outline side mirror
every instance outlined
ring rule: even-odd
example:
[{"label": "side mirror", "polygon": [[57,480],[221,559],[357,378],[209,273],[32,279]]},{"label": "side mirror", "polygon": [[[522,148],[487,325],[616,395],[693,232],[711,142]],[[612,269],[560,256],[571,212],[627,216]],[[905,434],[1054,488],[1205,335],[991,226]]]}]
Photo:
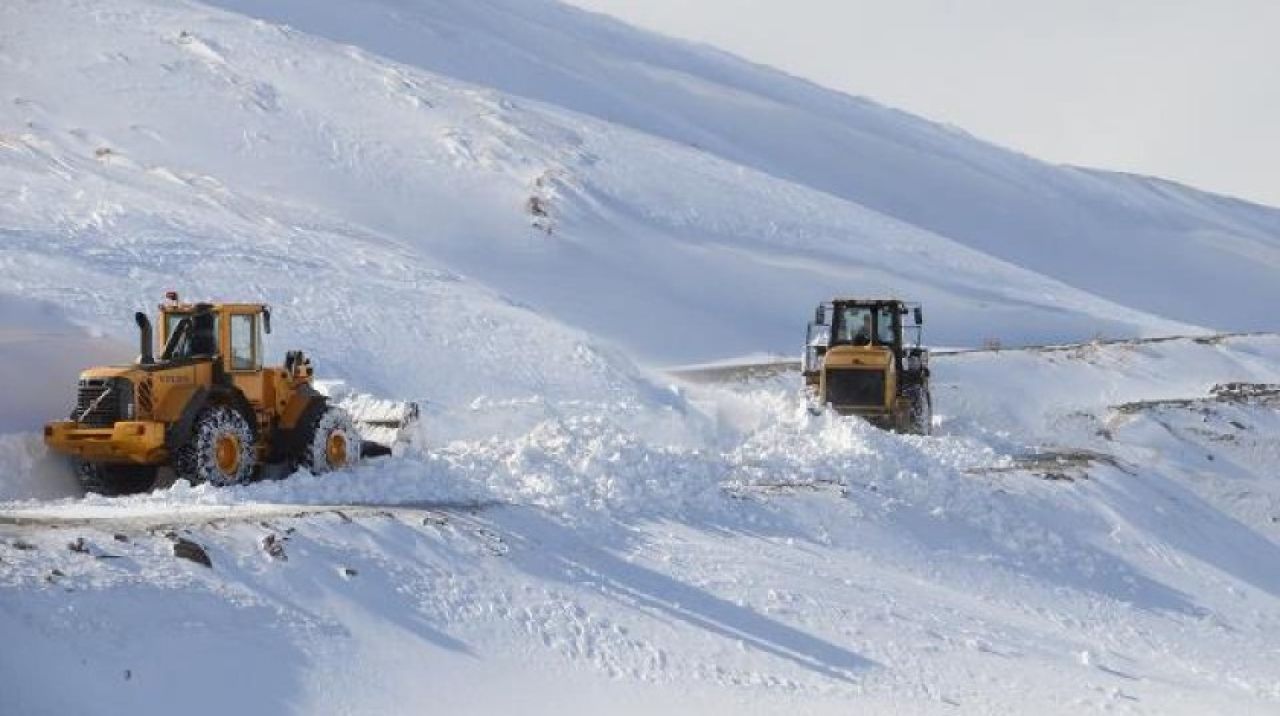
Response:
[{"label": "side mirror", "polygon": [[916,306],[914,309],[914,317],[916,325],[923,325],[923,316],[922,307]]},{"label": "side mirror", "polygon": [[816,325],[826,325],[825,314],[825,306],[820,304],[816,309],[814,321]]},{"label": "side mirror", "polygon": [[809,324],[807,332],[806,341],[807,347],[820,347],[824,348],[830,345],[830,327],[823,324]]},{"label": "side mirror", "polygon": [[271,334],[271,312],[269,308],[263,308],[263,327],[266,334]]}]

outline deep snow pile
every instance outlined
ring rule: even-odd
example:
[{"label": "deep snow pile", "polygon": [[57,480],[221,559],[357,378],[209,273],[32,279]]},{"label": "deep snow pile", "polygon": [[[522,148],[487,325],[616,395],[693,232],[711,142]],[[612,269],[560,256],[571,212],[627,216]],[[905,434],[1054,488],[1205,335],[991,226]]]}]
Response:
[{"label": "deep snow pile", "polygon": [[[626,694],[620,713],[677,710],[844,713],[853,705],[907,713],[1130,710],[1141,713],[1267,713],[1280,701],[1274,640],[1280,633],[1280,583],[1272,566],[1280,555],[1280,488],[1275,479],[1280,337],[1263,337],[950,355],[937,361],[939,436],[894,436],[855,420],[806,413],[793,376],[736,386],[680,388],[694,412],[669,419],[684,430],[639,434],[591,407],[542,422],[516,439],[457,440],[339,474],[220,490],[181,486],[150,496],[48,502],[9,508],[6,514],[64,525],[1,538],[0,637],[17,644],[48,637],[34,654],[0,663],[16,685],[8,703],[78,709],[95,697],[153,707],[194,701],[196,713],[234,708],[248,697],[317,714],[393,710],[421,700],[476,714],[516,708],[530,698],[535,712],[603,708],[606,693]],[[237,654],[246,637],[262,648],[249,662],[262,679],[248,694],[217,689],[231,662],[213,658],[197,678],[169,667],[174,632],[201,654]],[[201,545],[214,565],[207,569],[171,557],[179,538]],[[1073,396],[1057,402],[1008,384],[1008,375]],[[60,603],[95,618],[33,621]],[[76,652],[85,654],[82,671],[60,675],[50,666]],[[1211,395],[1212,386],[1230,380],[1265,386],[1249,391]],[[107,647],[105,634],[123,628],[136,636],[121,650]],[[475,688],[468,699],[440,693],[451,678]],[[353,504],[304,515],[303,504]]]}]

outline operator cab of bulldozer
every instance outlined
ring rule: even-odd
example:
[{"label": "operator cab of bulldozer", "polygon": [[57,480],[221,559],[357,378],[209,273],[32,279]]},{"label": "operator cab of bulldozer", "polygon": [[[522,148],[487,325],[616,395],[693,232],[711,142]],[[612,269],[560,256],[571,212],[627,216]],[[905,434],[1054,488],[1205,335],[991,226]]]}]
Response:
[{"label": "operator cab of bulldozer", "polygon": [[[203,303],[192,304],[179,302],[175,293],[170,292],[165,303],[160,305],[162,361],[168,363],[219,357],[223,358],[223,369],[229,371],[260,370],[262,366],[263,332],[270,334],[270,308],[264,304],[242,303],[213,304]],[[144,347],[139,363],[144,365],[154,363]],[[140,324],[146,322],[146,316],[139,313],[138,320]],[[229,349],[225,353],[221,350],[224,345]]]},{"label": "operator cab of bulldozer", "polygon": [[907,432],[927,432],[931,416],[931,403],[928,391],[928,351],[921,347],[923,314],[921,306],[894,299],[838,298],[818,306],[807,333],[802,368],[807,389],[819,406],[828,406],[841,415],[859,415],[880,426]]},{"label": "operator cab of bulldozer", "polygon": [[[289,394],[282,383],[294,379],[309,379],[311,371],[310,363],[290,352],[283,370],[264,370],[264,334],[271,333],[271,313],[268,305],[256,303],[182,303],[172,291],[160,306],[162,354],[158,365],[173,367],[188,364],[211,363],[213,381],[233,384],[253,407],[264,427],[267,415],[282,410]],[[144,355],[139,362],[145,364],[149,357]],[[146,317],[139,315],[139,323]]]}]

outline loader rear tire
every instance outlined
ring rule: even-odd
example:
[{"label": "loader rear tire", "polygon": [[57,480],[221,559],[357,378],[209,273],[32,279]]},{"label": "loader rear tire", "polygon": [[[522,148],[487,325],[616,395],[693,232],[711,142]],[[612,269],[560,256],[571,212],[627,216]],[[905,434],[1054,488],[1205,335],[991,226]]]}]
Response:
[{"label": "loader rear tire", "polygon": [[217,486],[225,486],[247,483],[252,479],[256,468],[255,439],[252,427],[240,412],[228,406],[214,405],[204,410],[196,420],[190,439],[177,452],[174,462],[175,473],[179,479],[186,479],[193,485],[207,483]]},{"label": "loader rear tire", "polygon": [[147,492],[153,487],[157,476],[157,468],[153,466],[127,465],[112,465],[79,461],[76,465],[76,474],[79,484],[87,494],[96,494],[107,497]]},{"label": "loader rear tire", "polygon": [[313,474],[321,474],[350,467],[356,464],[360,458],[362,440],[350,415],[340,408],[328,407],[318,415],[308,427],[297,462],[299,467],[305,468]]}]

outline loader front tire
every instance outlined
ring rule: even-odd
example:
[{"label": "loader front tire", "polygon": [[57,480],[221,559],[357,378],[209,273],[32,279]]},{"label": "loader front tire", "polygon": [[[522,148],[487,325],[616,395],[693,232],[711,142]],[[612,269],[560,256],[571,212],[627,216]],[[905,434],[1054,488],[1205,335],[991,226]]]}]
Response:
[{"label": "loader front tire", "polygon": [[313,474],[321,474],[350,467],[356,464],[361,456],[361,438],[350,415],[340,408],[328,407],[319,414],[308,427],[297,462],[299,467],[305,468]]},{"label": "loader front tire", "polygon": [[224,405],[214,405],[204,410],[196,420],[190,439],[178,451],[173,466],[179,479],[186,479],[193,485],[204,483],[220,486],[248,483],[252,478],[256,467],[254,431],[240,411]]},{"label": "loader front tire", "polygon": [[908,387],[903,391],[907,401],[906,432],[917,435],[932,435],[932,411],[931,396],[927,387],[923,385],[913,385]]},{"label": "loader front tire", "polygon": [[150,490],[154,484],[157,476],[157,468],[153,466],[129,465],[112,465],[79,461],[76,465],[76,474],[78,482],[85,492],[108,497],[146,492]]}]

